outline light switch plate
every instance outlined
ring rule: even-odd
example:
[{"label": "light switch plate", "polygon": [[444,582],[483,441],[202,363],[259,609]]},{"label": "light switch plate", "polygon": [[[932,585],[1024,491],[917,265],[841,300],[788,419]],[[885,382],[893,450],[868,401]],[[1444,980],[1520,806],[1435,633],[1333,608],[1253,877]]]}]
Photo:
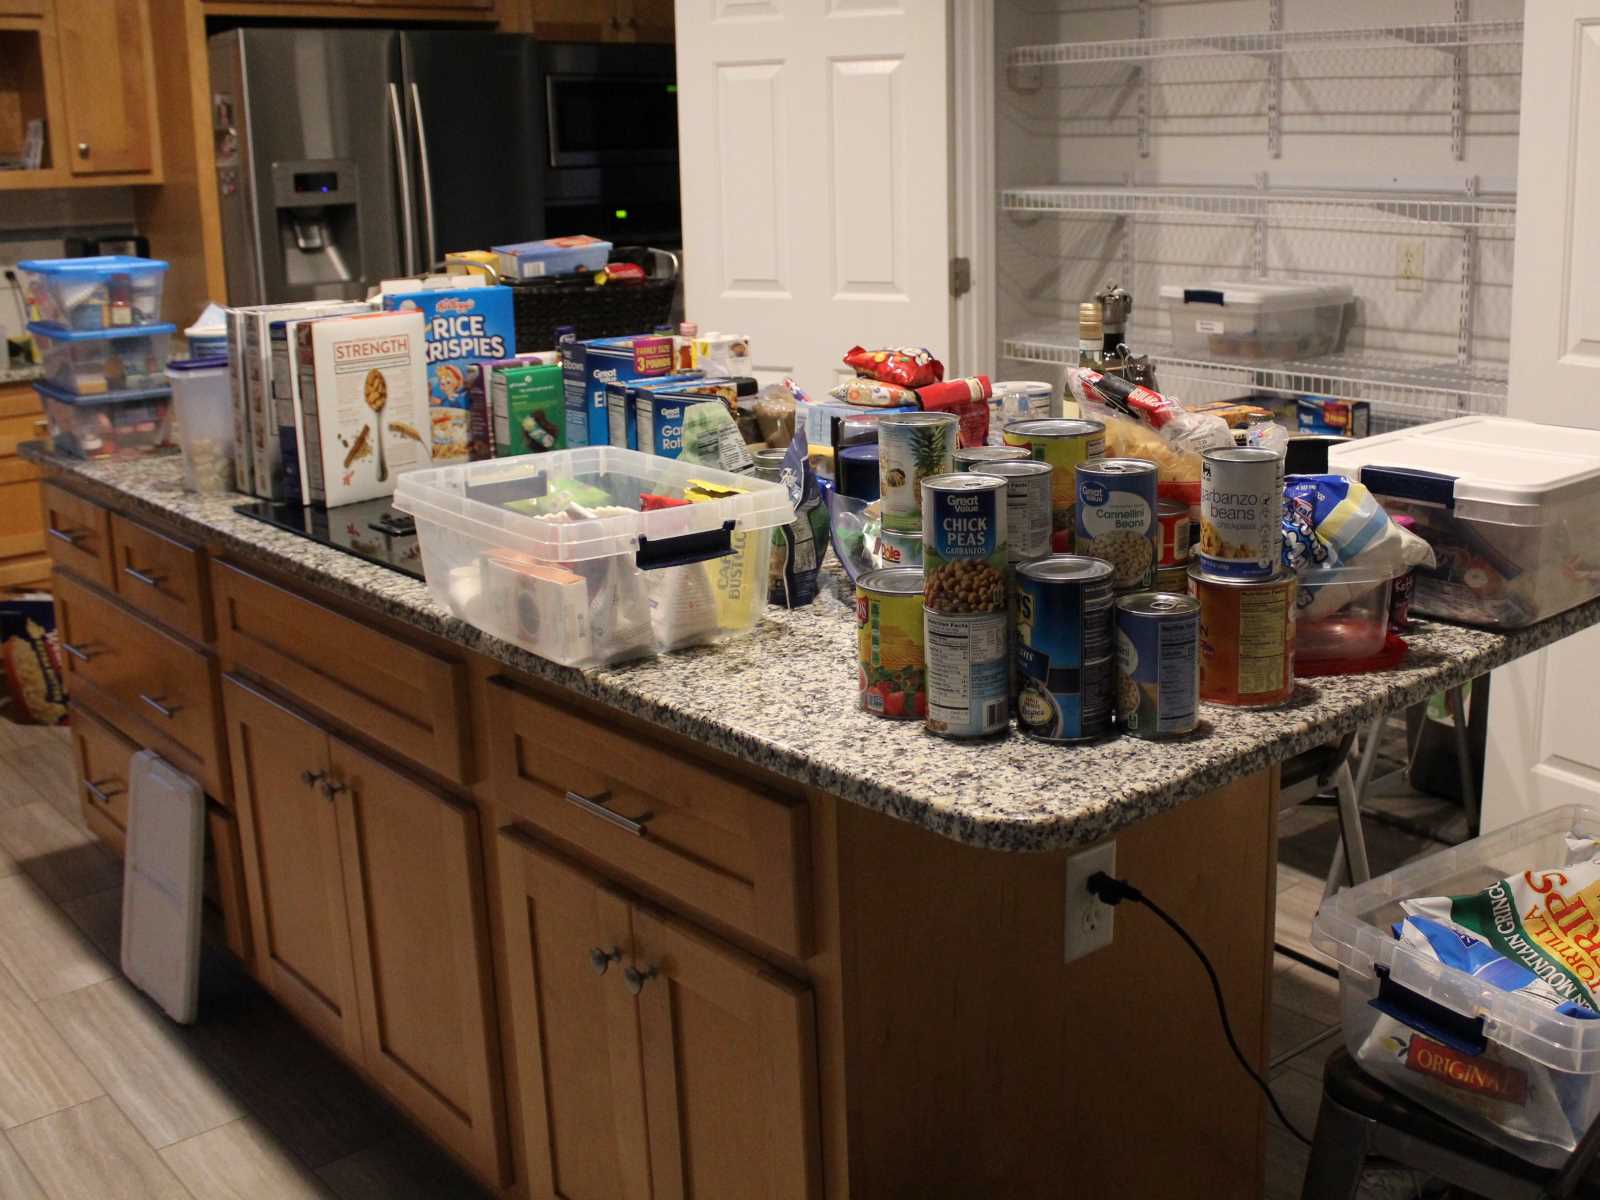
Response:
[{"label": "light switch plate", "polygon": [[1087,882],[1097,871],[1115,876],[1115,841],[1110,840],[1080,852],[1067,859],[1065,914],[1064,961],[1071,962],[1112,943],[1113,935],[1113,908],[1088,892]]},{"label": "light switch plate", "polygon": [[1424,244],[1420,241],[1400,241],[1397,248],[1396,290],[1401,291],[1419,292],[1423,290],[1425,259]]}]

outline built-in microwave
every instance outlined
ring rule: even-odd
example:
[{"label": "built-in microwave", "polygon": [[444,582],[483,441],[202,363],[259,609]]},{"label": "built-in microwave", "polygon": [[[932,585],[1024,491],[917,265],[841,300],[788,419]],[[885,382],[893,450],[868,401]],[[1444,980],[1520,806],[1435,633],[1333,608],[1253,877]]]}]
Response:
[{"label": "built-in microwave", "polygon": [[552,74],[545,77],[550,167],[559,168],[677,163],[678,156],[676,84],[672,76],[622,76]]}]

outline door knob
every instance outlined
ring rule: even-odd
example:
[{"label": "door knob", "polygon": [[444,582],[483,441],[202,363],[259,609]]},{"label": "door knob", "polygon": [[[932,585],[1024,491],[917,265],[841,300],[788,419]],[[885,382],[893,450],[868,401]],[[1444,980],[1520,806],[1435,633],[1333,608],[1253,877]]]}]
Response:
[{"label": "door knob", "polygon": [[597,975],[604,975],[607,971],[611,962],[620,960],[622,956],[620,949],[614,946],[608,951],[598,947],[591,948],[589,952],[590,964]]},{"label": "door knob", "polygon": [[624,985],[631,994],[636,996],[640,994],[647,982],[659,974],[658,966],[652,966],[642,972],[635,967],[631,965],[624,969]]},{"label": "door knob", "polygon": [[325,798],[329,801],[333,801],[338,794],[349,790],[349,784],[326,778],[321,781],[320,786]]},{"label": "door knob", "polygon": [[90,145],[86,142],[81,142],[77,144],[77,153],[80,159],[87,159],[90,155]]},{"label": "door knob", "polygon": [[302,783],[309,787],[315,786],[326,778],[327,771],[314,770],[306,769],[301,772],[300,776]]}]

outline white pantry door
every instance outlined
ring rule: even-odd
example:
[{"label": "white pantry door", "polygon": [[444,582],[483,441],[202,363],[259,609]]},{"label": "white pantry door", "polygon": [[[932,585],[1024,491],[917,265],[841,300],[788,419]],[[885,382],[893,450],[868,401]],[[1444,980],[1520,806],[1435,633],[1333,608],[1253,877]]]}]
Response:
[{"label": "white pantry door", "polygon": [[791,374],[813,394],[834,384],[851,345],[926,345],[947,362],[951,335],[947,0],[676,0],[676,39],[686,314],[702,328],[749,335],[753,365],[763,376]]},{"label": "white pantry door", "polygon": [[[1600,0],[1529,0],[1525,15],[1509,415],[1556,425],[1600,428]],[[1567,803],[1600,804],[1600,709],[1594,688],[1600,677],[1600,629],[1592,629],[1495,673],[1492,685],[1484,789],[1484,828],[1496,828],[1525,815]]]}]

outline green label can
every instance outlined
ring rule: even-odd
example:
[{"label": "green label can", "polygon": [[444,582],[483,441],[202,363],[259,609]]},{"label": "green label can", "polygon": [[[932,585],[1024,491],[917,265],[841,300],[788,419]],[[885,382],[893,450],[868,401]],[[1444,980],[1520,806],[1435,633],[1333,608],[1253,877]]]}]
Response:
[{"label": "green label can", "polygon": [[922,572],[915,568],[882,568],[863,573],[856,586],[858,631],[860,708],[877,715],[895,719],[921,719],[926,715],[927,703],[923,635]]},{"label": "green label can", "polygon": [[954,471],[953,454],[958,442],[959,422],[954,414],[930,412],[885,413],[877,423],[878,436],[881,518],[884,529],[914,533],[922,529],[922,482],[927,478]]}]

